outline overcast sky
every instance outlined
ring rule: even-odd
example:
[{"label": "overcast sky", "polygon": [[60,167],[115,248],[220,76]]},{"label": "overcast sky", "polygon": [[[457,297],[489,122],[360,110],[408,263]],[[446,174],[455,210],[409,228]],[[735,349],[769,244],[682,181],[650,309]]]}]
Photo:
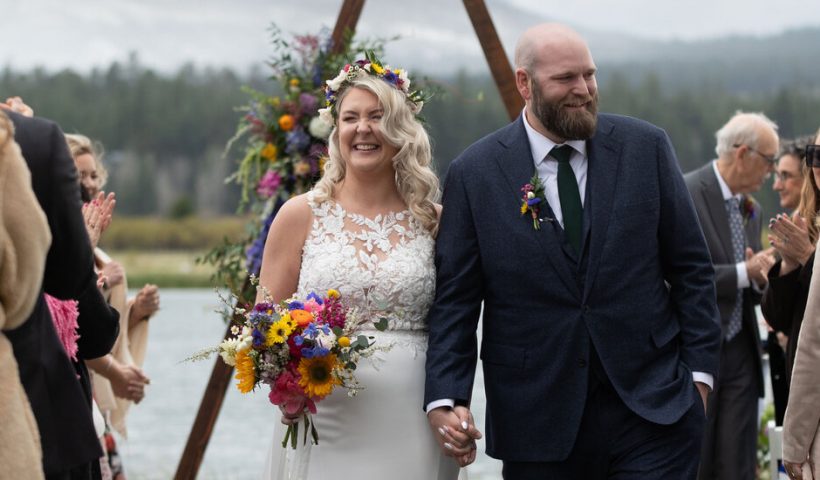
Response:
[{"label": "overcast sky", "polygon": [[[143,65],[170,72],[187,60],[201,66],[228,66],[243,72],[270,56],[267,28],[273,21],[285,30],[300,33],[313,33],[324,27],[332,28],[343,1],[335,0],[0,0],[0,10],[4,15],[4,25],[0,32],[0,65],[22,70],[38,65],[53,70],[67,67],[83,71],[127,58],[129,52],[137,52]],[[583,32],[599,30],[633,35],[646,38],[694,40],[735,34],[768,35],[799,27],[820,26],[820,6],[816,0],[689,0],[685,1],[629,0],[487,0],[487,4],[505,47],[509,53],[520,31],[530,25],[547,20],[566,22]],[[441,68],[472,66],[481,54],[462,2],[458,0],[371,0],[366,2],[359,24],[359,33],[370,36],[401,35],[402,39],[388,45],[388,59],[397,58],[431,71],[430,62]]]}]

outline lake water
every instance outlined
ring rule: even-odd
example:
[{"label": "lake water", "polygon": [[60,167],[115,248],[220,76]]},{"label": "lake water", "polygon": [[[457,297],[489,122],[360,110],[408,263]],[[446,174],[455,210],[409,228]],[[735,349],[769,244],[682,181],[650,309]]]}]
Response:
[{"label": "lake water", "polygon": [[[162,308],[152,320],[147,355],[144,370],[152,380],[143,403],[132,408],[128,418],[129,438],[118,444],[129,479],[168,479],[173,477],[212,369],[214,359],[195,363],[182,361],[198,350],[218,344],[224,334],[225,325],[216,310],[220,307],[218,295],[210,290],[182,290],[162,289]],[[241,395],[232,382],[206,452],[198,479],[257,479],[262,471],[272,440],[273,427],[279,420],[279,409],[270,404],[265,391]],[[476,462],[468,468],[470,480],[500,479],[501,463],[483,454],[483,441],[479,441],[479,454]],[[479,368],[473,399],[473,408],[478,427],[483,430],[484,405],[483,380]],[[424,394],[419,391],[419,403]]]}]

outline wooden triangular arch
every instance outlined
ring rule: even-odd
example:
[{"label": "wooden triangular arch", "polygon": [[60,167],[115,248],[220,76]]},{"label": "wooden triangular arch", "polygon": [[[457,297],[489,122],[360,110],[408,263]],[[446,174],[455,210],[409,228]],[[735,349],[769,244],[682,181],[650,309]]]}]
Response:
[{"label": "wooden triangular arch", "polygon": [[[214,362],[213,369],[175,475],[175,480],[192,480],[196,478],[231,379],[233,369],[218,358]],[[483,50],[503,102],[511,120],[517,117],[523,109],[523,101],[517,92],[513,70],[506,56],[484,0],[463,0],[466,9]],[[344,0],[332,36],[334,48],[341,46],[345,32],[354,31],[366,0]],[[246,290],[252,287],[247,283],[242,290]],[[225,338],[229,337],[231,329],[227,329]]]}]

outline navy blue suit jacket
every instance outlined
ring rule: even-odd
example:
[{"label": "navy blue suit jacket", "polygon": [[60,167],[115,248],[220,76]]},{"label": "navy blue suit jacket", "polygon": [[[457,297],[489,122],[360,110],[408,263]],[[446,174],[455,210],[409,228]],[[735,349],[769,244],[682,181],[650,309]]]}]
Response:
[{"label": "navy blue suit jacket", "polygon": [[668,137],[661,129],[633,118],[600,114],[596,134],[587,143],[588,168],[583,269],[565,254],[563,233],[546,208],[541,230],[534,230],[531,217],[520,215],[521,187],[530,181],[535,169],[522,118],[474,143],[451,164],[445,183],[442,215],[436,249],[437,284],[435,301],[429,315],[430,343],[428,352],[425,403],[446,397],[469,403],[478,352],[476,329],[483,301],[482,357],[487,405],[485,431],[488,455],[508,461],[561,461],[569,455],[576,438],[586,398],[593,345],[606,375],[625,404],[640,417],[659,424],[673,424],[698,400],[690,372],[717,373],[720,333],[712,264],[698,221]]}]

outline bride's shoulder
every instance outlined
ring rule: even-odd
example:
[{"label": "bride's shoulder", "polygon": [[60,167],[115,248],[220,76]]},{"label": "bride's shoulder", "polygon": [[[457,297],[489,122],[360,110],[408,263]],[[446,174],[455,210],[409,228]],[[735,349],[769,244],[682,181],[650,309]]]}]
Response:
[{"label": "bride's shoulder", "polygon": [[278,223],[286,225],[291,228],[302,226],[308,226],[312,220],[313,214],[307,194],[302,194],[291,198],[285,202],[277,213],[274,221]]}]

